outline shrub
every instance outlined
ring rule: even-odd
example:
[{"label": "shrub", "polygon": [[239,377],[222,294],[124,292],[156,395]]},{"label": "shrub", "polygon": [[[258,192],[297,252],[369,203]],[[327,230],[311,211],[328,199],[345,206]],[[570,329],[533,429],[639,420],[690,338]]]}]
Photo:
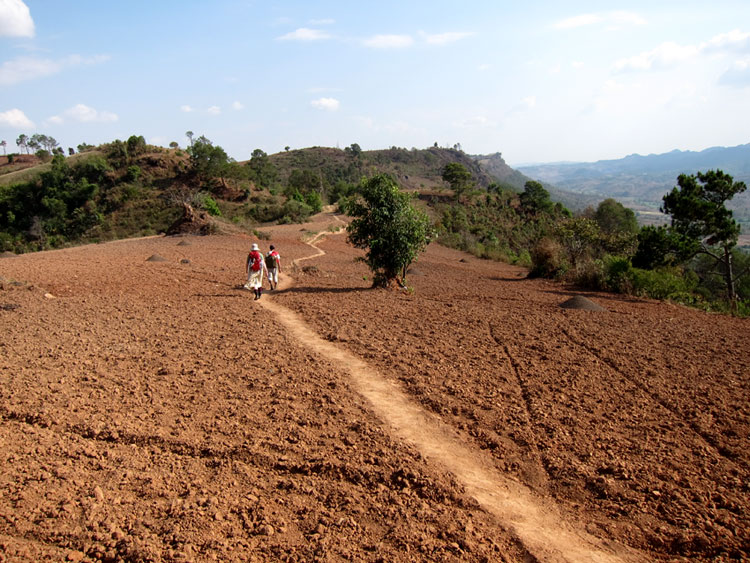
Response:
[{"label": "shrub", "polygon": [[644,270],[636,268],[632,268],[629,275],[631,281],[634,294],[662,300],[671,298],[676,299],[687,294],[691,294],[695,286],[695,280],[681,275],[670,269],[650,270]]},{"label": "shrub", "polygon": [[612,291],[623,293],[632,293],[632,286],[630,274],[632,269],[632,266],[628,258],[617,256],[606,256],[603,262],[606,288]]},{"label": "shrub", "polygon": [[531,266],[530,276],[535,277],[554,278],[558,278],[563,276],[569,268],[566,258],[566,253],[562,246],[552,238],[544,237],[535,245],[530,254],[531,260]]},{"label": "shrub", "polygon": [[603,262],[600,260],[585,259],[578,262],[573,273],[574,278],[573,280],[575,284],[583,288],[595,290],[602,290],[606,288],[605,277],[605,270]]},{"label": "shrub", "polygon": [[221,216],[222,214],[219,208],[217,203],[214,199],[209,196],[206,196],[202,203],[202,207],[212,216]]}]

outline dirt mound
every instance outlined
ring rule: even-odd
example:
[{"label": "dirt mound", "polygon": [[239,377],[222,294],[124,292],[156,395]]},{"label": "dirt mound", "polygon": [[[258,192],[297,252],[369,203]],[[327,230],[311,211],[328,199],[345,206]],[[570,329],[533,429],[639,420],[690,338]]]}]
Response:
[{"label": "dirt mound", "polygon": [[147,258],[146,261],[151,262],[166,262],[167,260],[163,257],[157,254],[154,254]]},{"label": "dirt mound", "polygon": [[576,295],[560,304],[559,307],[566,309],[593,311],[605,311],[607,310],[603,307],[585,297],[580,295]]}]

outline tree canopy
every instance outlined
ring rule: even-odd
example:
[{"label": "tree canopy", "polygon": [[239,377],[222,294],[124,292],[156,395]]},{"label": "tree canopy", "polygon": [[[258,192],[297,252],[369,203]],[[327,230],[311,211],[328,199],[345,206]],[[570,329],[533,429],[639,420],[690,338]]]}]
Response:
[{"label": "tree canopy", "polygon": [[664,196],[662,211],[671,216],[671,230],[682,238],[685,243],[692,243],[695,253],[703,253],[711,256],[724,275],[728,299],[733,302],[735,297],[732,248],[736,245],[740,231],[740,225],[733,219],[732,212],[726,208],[725,203],[736,195],[746,190],[745,182],[735,182],[733,177],[720,170],[711,170],[705,173],[698,172],[694,175],[681,174],[678,178],[678,186],[673,188],[671,192]]},{"label": "tree canopy", "polygon": [[408,267],[425,248],[429,241],[430,224],[426,215],[412,206],[409,195],[401,191],[393,179],[386,175],[380,174],[368,179],[363,180],[359,188],[359,196],[345,206],[347,214],[355,218],[347,227],[349,243],[366,251],[364,261],[374,273],[374,286],[387,286],[401,275],[401,282],[405,283],[405,277]]},{"label": "tree canopy", "polygon": [[530,180],[526,182],[524,192],[520,194],[520,204],[522,209],[528,214],[534,215],[540,213],[546,213],[551,211],[554,205],[550,198],[549,192],[537,181]]},{"label": "tree canopy", "polygon": [[469,187],[472,176],[463,164],[456,162],[450,162],[443,167],[442,174],[442,179],[450,184],[457,198],[461,196]]},{"label": "tree canopy", "polygon": [[599,203],[593,217],[596,222],[604,233],[610,234],[623,233],[638,233],[638,224],[635,214],[632,209],[627,208],[621,203],[612,198],[609,198]]}]

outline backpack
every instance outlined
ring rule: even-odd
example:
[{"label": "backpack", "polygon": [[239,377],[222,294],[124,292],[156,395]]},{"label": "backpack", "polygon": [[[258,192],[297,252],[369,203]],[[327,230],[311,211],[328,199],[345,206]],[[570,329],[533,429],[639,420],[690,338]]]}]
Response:
[{"label": "backpack", "polygon": [[262,257],[261,253],[257,251],[252,251],[250,255],[252,261],[251,266],[251,271],[259,271],[261,268],[261,261]]},{"label": "backpack", "polygon": [[277,267],[277,262],[275,253],[271,252],[265,257],[265,261],[267,269],[272,269]]}]

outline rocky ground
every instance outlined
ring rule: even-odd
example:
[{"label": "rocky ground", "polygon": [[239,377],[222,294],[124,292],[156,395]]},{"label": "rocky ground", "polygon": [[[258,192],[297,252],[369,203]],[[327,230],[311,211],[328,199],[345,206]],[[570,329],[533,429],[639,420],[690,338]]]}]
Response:
[{"label": "rocky ground", "polygon": [[[0,259],[0,561],[497,561],[744,560],[750,555],[750,322],[660,303],[604,294],[585,294],[604,311],[560,308],[576,292],[553,282],[526,279],[522,268],[483,261],[432,244],[410,271],[408,291],[370,289],[370,274],[339,231],[340,219],[320,214],[312,224],[267,228],[263,240],[241,235],[154,237]],[[284,268],[281,287],[257,301],[242,287],[246,250],[256,240],[264,250],[273,242],[281,252]]]}]

